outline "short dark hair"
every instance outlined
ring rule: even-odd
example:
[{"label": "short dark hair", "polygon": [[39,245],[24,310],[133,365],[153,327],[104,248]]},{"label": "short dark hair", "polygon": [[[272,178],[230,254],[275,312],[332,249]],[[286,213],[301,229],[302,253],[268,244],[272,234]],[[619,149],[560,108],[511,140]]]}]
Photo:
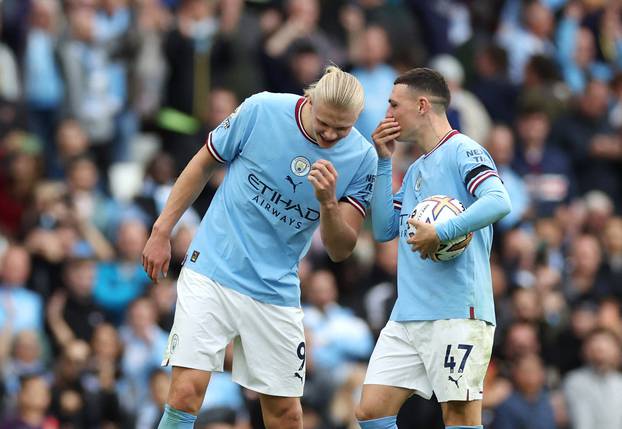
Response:
[{"label": "short dark hair", "polygon": [[411,89],[421,91],[439,98],[439,102],[443,106],[444,110],[447,110],[451,100],[450,92],[446,82],[442,75],[438,72],[429,68],[414,68],[400,75],[395,79],[394,84],[403,84],[408,85]]}]

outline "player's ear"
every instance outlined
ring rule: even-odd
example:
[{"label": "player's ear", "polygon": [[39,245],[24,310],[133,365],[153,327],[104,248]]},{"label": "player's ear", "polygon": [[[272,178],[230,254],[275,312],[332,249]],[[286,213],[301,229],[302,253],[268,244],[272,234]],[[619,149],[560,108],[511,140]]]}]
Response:
[{"label": "player's ear", "polygon": [[420,115],[424,113],[425,113],[427,104],[429,104],[429,101],[424,97],[419,97],[418,102],[418,112]]}]

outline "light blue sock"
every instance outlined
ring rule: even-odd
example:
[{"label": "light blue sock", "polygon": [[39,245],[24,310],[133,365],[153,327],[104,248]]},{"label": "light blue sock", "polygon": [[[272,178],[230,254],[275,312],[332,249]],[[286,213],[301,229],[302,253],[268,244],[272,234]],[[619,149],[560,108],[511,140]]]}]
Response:
[{"label": "light blue sock", "polygon": [[197,417],[189,413],[175,409],[166,404],[165,407],[165,411],[161,419],[159,424],[158,429],[193,429],[195,420],[197,419]]},{"label": "light blue sock", "polygon": [[396,425],[397,416],[389,416],[376,419],[361,421],[359,421],[359,425],[360,425],[362,429],[397,429],[397,423]]},{"label": "light blue sock", "polygon": [[446,426],[445,429],[483,429],[483,425],[479,425],[477,426]]}]

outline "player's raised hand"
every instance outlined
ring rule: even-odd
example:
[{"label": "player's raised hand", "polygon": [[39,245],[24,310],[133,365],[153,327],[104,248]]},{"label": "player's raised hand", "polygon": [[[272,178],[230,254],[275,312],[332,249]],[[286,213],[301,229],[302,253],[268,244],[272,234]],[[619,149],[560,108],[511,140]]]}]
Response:
[{"label": "player's raised hand", "polygon": [[321,204],[327,202],[336,201],[336,185],[338,174],[331,162],[322,159],[315,162],[312,166],[310,172],[307,177],[314,189],[316,198]]},{"label": "player's raised hand", "polygon": [[390,158],[392,155],[395,148],[395,141],[400,136],[401,128],[394,117],[385,117],[379,124],[372,134],[372,141],[373,139],[379,158]]},{"label": "player's raised hand", "polygon": [[440,240],[433,225],[429,223],[424,222],[411,218],[407,221],[417,229],[414,235],[407,239],[407,243],[411,245],[411,250],[419,252],[422,259],[430,258],[434,261],[437,261],[435,254],[440,245]]},{"label": "player's raised hand", "polygon": [[154,283],[158,283],[159,277],[161,275],[166,278],[169,267],[171,256],[171,250],[170,237],[153,231],[143,250],[142,257],[142,264],[145,271],[149,277]]}]

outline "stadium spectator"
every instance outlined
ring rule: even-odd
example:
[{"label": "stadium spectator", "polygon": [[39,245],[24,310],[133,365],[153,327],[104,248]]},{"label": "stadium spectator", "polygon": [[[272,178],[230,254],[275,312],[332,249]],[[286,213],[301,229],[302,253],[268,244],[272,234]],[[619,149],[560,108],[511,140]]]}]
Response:
[{"label": "stadium spectator", "polygon": [[167,371],[160,369],[154,369],[149,378],[149,382],[150,396],[137,411],[136,429],[154,429],[159,421],[164,411],[164,407],[166,403],[170,381],[170,375]]},{"label": "stadium spectator", "polygon": [[483,47],[476,52],[475,63],[475,76],[469,88],[485,107],[493,122],[505,124],[512,124],[516,111],[516,100],[518,96],[519,90],[518,86],[510,81],[508,74],[508,65],[507,54],[505,50],[497,45],[492,44]]},{"label": "stadium spectator", "polygon": [[74,340],[79,339],[90,342],[96,326],[105,320],[104,311],[94,301],[92,292],[94,285],[95,263],[89,250],[83,249],[76,249],[76,251],[64,265],[63,272],[64,287],[57,290],[49,299],[47,303],[46,318],[55,344],[62,348]]},{"label": "stadium spectator", "polygon": [[340,306],[337,302],[338,296],[336,280],[332,272],[319,270],[313,273],[304,291],[308,305],[304,307],[306,316],[304,324],[314,338],[313,358],[316,366],[319,370],[333,372],[332,378],[338,382],[338,378],[344,377],[348,366],[355,362],[368,358],[372,349],[372,334],[361,319],[357,318],[347,309]]},{"label": "stadium spectator", "polygon": [[67,174],[67,168],[73,159],[88,154],[90,146],[87,134],[82,127],[79,122],[74,119],[65,119],[59,123],[56,133],[55,148],[53,153],[46,164],[47,168],[47,177],[54,179],[65,179]]},{"label": "stadium spectator", "polygon": [[[595,35],[590,29],[581,25],[586,12],[581,2],[569,2],[564,11],[563,15],[558,24],[556,39],[558,60],[565,81],[573,93],[578,94],[584,91],[590,79],[597,79],[603,81],[609,81],[612,77],[611,66],[597,58]],[[617,48],[619,33],[614,31],[612,35],[610,31],[608,36],[613,36],[615,40],[610,40]],[[610,19],[610,12],[603,15],[608,21],[619,27],[620,23]]]},{"label": "stadium spectator", "polygon": [[24,62],[24,89],[28,115],[29,128],[43,144],[46,157],[50,158],[55,155],[54,138],[64,100],[65,84],[57,54],[61,15],[60,4],[57,0],[33,0],[29,18],[30,24],[27,35]]},{"label": "stadium spectator", "polygon": [[597,80],[591,80],[586,85],[585,91],[579,96],[577,105],[567,114],[559,118],[553,126],[551,139],[553,143],[558,145],[570,156],[573,169],[577,178],[579,192],[583,194],[596,189],[604,191],[609,197],[618,203],[622,198],[622,182],[620,178],[620,161],[622,154],[620,149],[622,142],[611,127],[608,120],[607,111],[610,93],[607,84]]},{"label": "stadium spectator", "polygon": [[448,112],[448,116],[453,127],[476,141],[485,142],[492,125],[490,117],[481,101],[472,93],[463,87],[464,79],[464,69],[460,62],[454,57],[448,54],[444,54],[434,58],[430,62],[430,67],[440,72],[447,82],[451,95],[451,100]]},{"label": "stadium spectator", "polygon": [[516,127],[517,131],[517,150],[512,164],[516,172],[524,178],[533,205],[534,215],[538,217],[545,217],[552,216],[556,208],[563,204],[568,204],[576,194],[576,185],[569,157],[559,148],[551,144],[549,135],[551,127],[550,121],[544,110],[538,106],[524,106],[518,114]]},{"label": "stadium spectator", "polygon": [[374,264],[363,286],[363,290],[367,291],[364,297],[364,312],[367,323],[370,325],[375,338],[377,338],[381,330],[389,319],[390,313],[395,301],[397,294],[397,268],[395,262],[397,255],[397,242],[388,242],[386,243],[377,243],[375,249],[375,259]]},{"label": "stadium spectator", "polygon": [[599,428],[606,429],[618,428],[622,423],[622,409],[617,405],[617,400],[622,394],[622,375],[620,371],[621,346],[619,338],[612,332],[601,328],[591,332],[586,339],[583,346],[585,365],[567,374],[563,381],[563,390],[567,401],[571,429],[578,429]]},{"label": "stadium spectator", "polygon": [[47,414],[51,399],[50,389],[45,379],[41,376],[35,375],[32,376],[24,377],[21,382],[21,388],[18,397],[18,403],[16,408],[14,417],[3,419],[0,424],[0,428],[5,429],[60,429],[59,421],[51,415]]},{"label": "stadium spectator", "polygon": [[116,236],[117,258],[113,261],[98,263],[95,276],[93,294],[95,302],[107,312],[107,319],[118,325],[122,322],[128,305],[139,296],[143,294],[146,287],[150,282],[141,265],[141,259],[142,249],[146,243],[148,231],[140,219],[127,219],[120,224]]},{"label": "stadium spectator", "polygon": [[130,304],[127,314],[127,320],[119,330],[119,334],[123,344],[123,354],[121,364],[124,382],[123,388],[126,399],[122,405],[126,411],[135,414],[142,405],[149,397],[149,377],[154,368],[158,368],[162,360],[162,350],[166,347],[167,335],[157,324],[155,304],[148,298],[138,298]]},{"label": "stadium spectator", "polygon": [[[386,111],[385,106],[386,98],[392,87],[394,81],[397,76],[397,71],[388,63],[391,53],[391,48],[386,30],[378,25],[371,25],[361,30],[360,36],[350,33],[350,58],[354,65],[351,73],[361,81],[366,94],[365,107],[356,124],[357,129],[367,138],[371,138],[371,135],[377,124],[384,116]],[[351,33],[357,31],[350,29]]]},{"label": "stadium spectator", "polygon": [[15,129],[3,138],[3,150],[0,154],[0,163],[3,167],[0,171],[0,211],[0,230],[10,236],[18,236],[21,232],[21,223],[29,205],[32,201],[37,182],[41,180],[42,172],[41,146],[39,141],[31,135]]},{"label": "stadium spectator", "polygon": [[517,107],[531,105],[540,105],[553,122],[566,110],[572,94],[559,75],[559,71],[556,62],[552,59],[544,55],[534,55],[529,60],[526,66],[525,73],[525,77],[518,96]]},{"label": "stadium spectator", "polygon": [[7,248],[2,259],[0,281],[0,295],[3,305],[0,309],[0,325],[10,325],[14,333],[26,330],[41,332],[43,328],[43,303],[41,297],[27,288],[27,282],[30,277],[31,269],[31,258],[27,250],[22,246],[13,245]]},{"label": "stadium spectator", "polygon": [[515,157],[515,152],[514,137],[510,128],[505,125],[496,125],[491,128],[485,147],[491,155],[497,167],[500,176],[504,183],[512,202],[512,212],[498,222],[499,227],[505,230],[518,225],[529,217],[532,202],[524,178],[513,167],[513,161]]},{"label": "stadium spectator", "polygon": [[204,116],[210,89],[210,84],[215,74],[230,62],[229,53],[230,45],[227,35],[234,30],[236,24],[223,21],[225,17],[217,15],[216,2],[207,2],[199,0],[183,0],[177,8],[173,26],[165,35],[163,49],[168,71],[164,84],[164,96],[162,102],[163,109],[159,112],[157,120],[162,133],[163,149],[172,155],[178,168],[183,168],[204,141],[201,131],[201,121]]},{"label": "stadium spectator", "polygon": [[100,232],[108,238],[114,237],[114,232],[119,220],[120,214],[120,204],[101,191],[99,185],[100,174],[95,160],[87,155],[82,155],[72,159],[67,169],[68,199],[73,210],[78,219],[86,219],[98,228]]},{"label": "stadium spectator", "polygon": [[[24,330],[14,335],[12,343],[10,342],[11,338],[2,337],[2,353],[1,357],[2,367],[1,377],[4,384],[4,391],[7,396],[7,401],[12,404],[16,398],[19,391],[22,380],[29,376],[38,375],[47,377],[47,363],[44,353],[44,349],[45,345],[42,340],[41,332]],[[10,330],[10,322],[4,325]],[[2,334],[11,334],[10,331]]]},{"label": "stadium spectator", "polygon": [[573,308],[570,315],[568,324],[556,338],[556,342],[550,355],[551,362],[556,369],[562,376],[575,369],[579,368],[582,364],[581,348],[583,343],[590,333],[596,329],[598,324],[597,315],[597,307],[594,303],[588,302],[583,302]]},{"label": "stadium spectator", "polygon": [[601,238],[604,250],[604,261],[603,268],[606,274],[609,279],[608,283],[613,287],[612,294],[620,300],[622,299],[622,218],[615,217],[608,220],[603,230]]},{"label": "stadium spectator", "polygon": [[564,293],[568,301],[572,304],[587,300],[595,303],[609,292],[610,286],[602,270],[602,251],[597,240],[594,236],[585,234],[577,237],[573,242],[569,254],[569,269],[566,274],[566,278],[564,282]]},{"label": "stadium spectator", "polygon": [[174,311],[176,300],[176,287],[175,282],[171,279],[163,279],[163,280],[153,285],[149,289],[149,295],[156,306],[157,310],[157,315],[158,326],[167,332],[170,332],[174,319]]},{"label": "stadium spectator", "polygon": [[545,369],[543,363],[538,355],[530,354],[517,358],[512,367],[512,378],[514,390],[510,396],[496,408],[493,426],[496,429],[519,429],[527,427],[531,429],[557,429],[553,410],[548,393],[544,390],[545,380]]},{"label": "stadium spectator", "polygon": [[72,427],[87,427],[97,425],[99,415],[93,412],[93,403],[85,389],[84,380],[84,372],[90,352],[88,344],[82,340],[69,340],[64,346],[55,364],[54,373],[54,379],[51,387],[52,397],[50,408],[52,414],[58,418],[61,425],[68,425]]},{"label": "stadium spectator", "polygon": [[[553,15],[549,7],[543,2],[536,0],[524,3],[523,9],[519,9],[519,19],[503,19],[496,36],[500,45],[506,49],[508,53],[510,76],[513,82],[520,84],[524,78],[525,67],[530,57],[536,54],[544,54],[551,57],[556,51],[552,41],[554,26]],[[505,5],[518,4],[518,1],[510,1]]]}]

